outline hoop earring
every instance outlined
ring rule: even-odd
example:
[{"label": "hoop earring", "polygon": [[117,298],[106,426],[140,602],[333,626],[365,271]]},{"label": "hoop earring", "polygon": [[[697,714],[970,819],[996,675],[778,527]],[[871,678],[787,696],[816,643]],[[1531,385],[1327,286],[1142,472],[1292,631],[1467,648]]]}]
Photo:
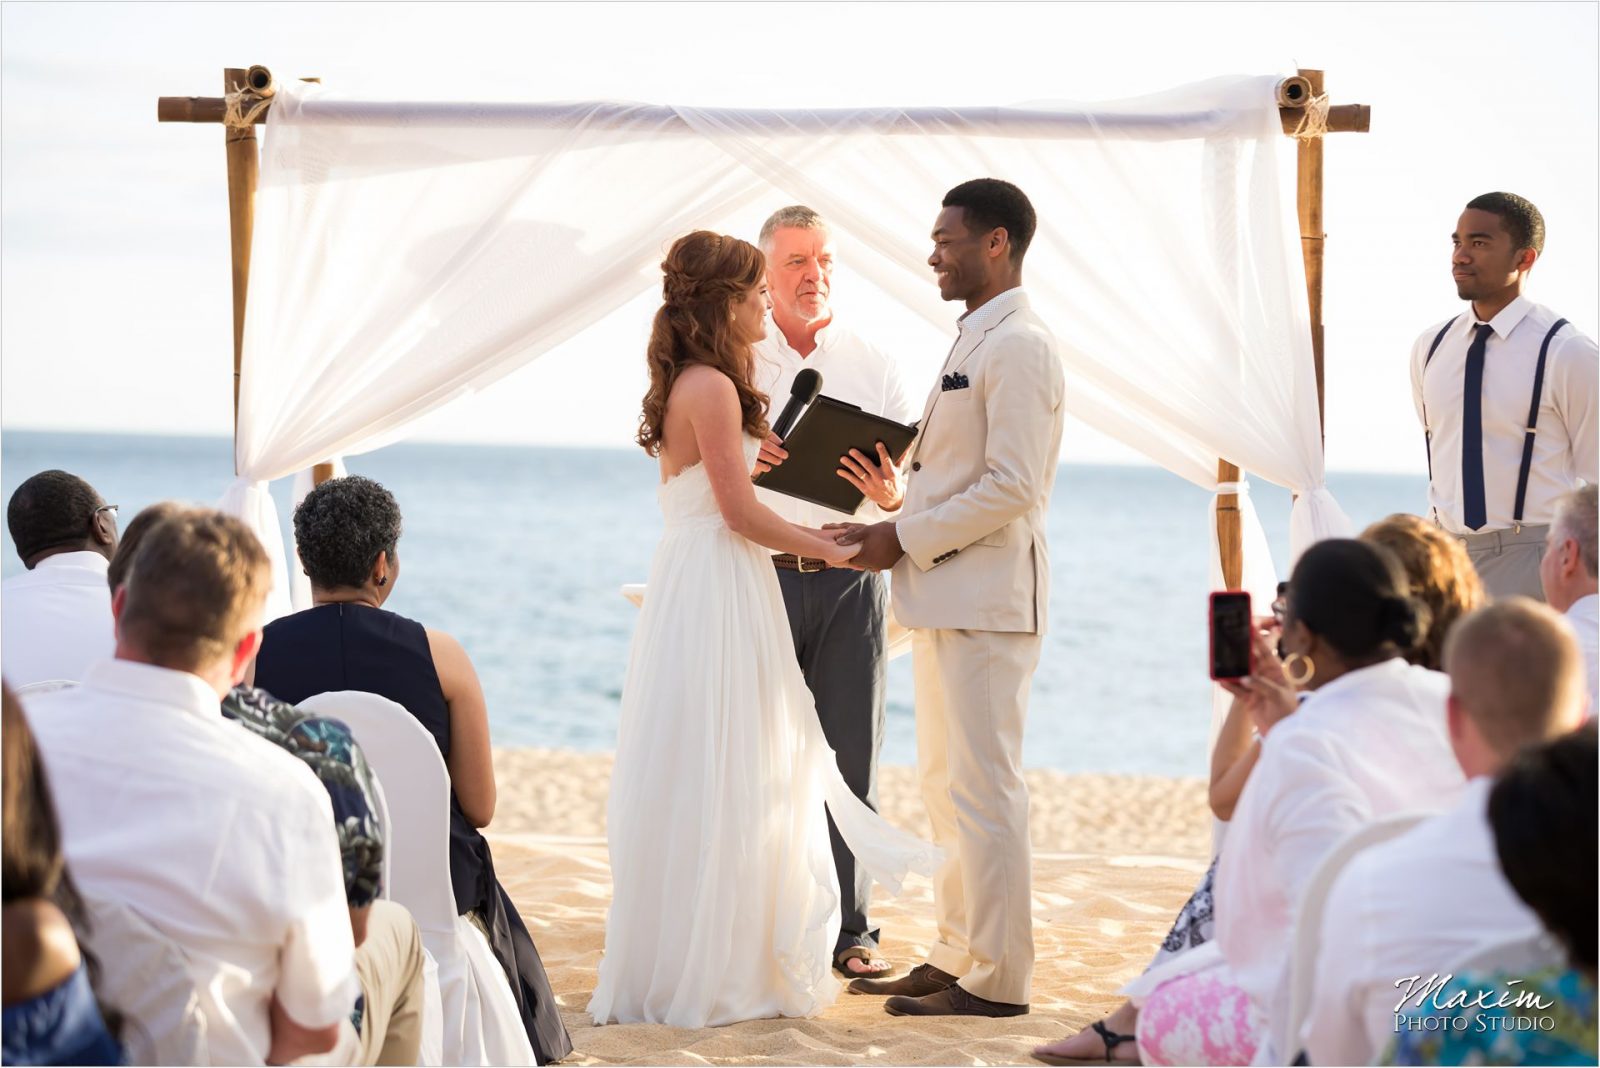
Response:
[{"label": "hoop earring", "polygon": [[[1315,677],[1315,665],[1311,658],[1301,653],[1292,652],[1285,658],[1284,665],[1287,680],[1297,688],[1302,687]],[[1305,672],[1297,677],[1293,672],[1293,664],[1297,661],[1303,661]]]}]

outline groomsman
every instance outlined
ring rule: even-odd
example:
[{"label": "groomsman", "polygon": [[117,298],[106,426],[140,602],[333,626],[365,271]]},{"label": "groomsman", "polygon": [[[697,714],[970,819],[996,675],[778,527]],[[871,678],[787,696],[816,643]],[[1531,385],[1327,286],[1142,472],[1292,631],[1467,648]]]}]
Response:
[{"label": "groomsman", "polygon": [[1496,597],[1519,594],[1542,600],[1539,563],[1557,500],[1583,482],[1600,481],[1596,434],[1597,345],[1549,308],[1532,303],[1522,293],[1527,277],[1542,252],[1546,226],[1536,206],[1518,195],[1495,191],[1469,201],[1453,233],[1452,271],[1459,297],[1470,302],[1468,309],[1444,323],[1429,327],[1413,346],[1411,368],[1414,401],[1425,431],[1430,471],[1429,503],[1433,520],[1463,543],[1489,592]]},{"label": "groomsman", "polygon": [[1028,1012],[1034,953],[1031,926],[1031,852],[1021,754],[1029,688],[1045,631],[1049,578],[1045,525],[1063,429],[1064,379],[1057,344],[1021,289],[1023,258],[1037,226],[1034,209],[1020,188],[994,178],[966,182],[946,193],[934,230],[930,260],[943,299],[964,303],[957,339],[925,404],[902,507],[893,521],[839,531],[840,542],[862,544],[851,566],[893,570],[893,608],[899,621],[914,631],[919,774],[935,837],[947,854],[934,882],[938,935],[926,962],[901,979],[854,979],[853,993],[889,995],[885,1010],[894,1015],[1017,1016]]},{"label": "groomsman", "polygon": [[[886,689],[885,583],[879,574],[831,566],[820,560],[780,554],[773,556],[799,660],[825,735],[836,754],[841,775],[855,795],[876,810],[876,777],[884,726]],[[831,283],[837,257],[829,225],[815,210],[799,205],[779,209],[763,224],[758,243],[766,258],[773,327],[756,347],[756,385],[771,398],[770,420],[787,400],[796,375],[809,366],[821,375],[825,395],[907,424],[916,416],[895,363],[876,347],[836,321],[831,304]],[[871,879],[857,864],[829,817],[832,847],[841,893],[841,926],[834,951],[834,967],[847,977],[890,975],[896,968],[877,953],[879,931],[868,919]],[[840,474],[868,497],[857,516],[874,518],[901,505],[898,473],[882,448],[875,457],[856,452],[840,458]],[[814,528],[851,519],[850,515],[760,488],[757,497],[788,521]],[[787,455],[775,435],[763,446],[757,472],[779,465]]]}]

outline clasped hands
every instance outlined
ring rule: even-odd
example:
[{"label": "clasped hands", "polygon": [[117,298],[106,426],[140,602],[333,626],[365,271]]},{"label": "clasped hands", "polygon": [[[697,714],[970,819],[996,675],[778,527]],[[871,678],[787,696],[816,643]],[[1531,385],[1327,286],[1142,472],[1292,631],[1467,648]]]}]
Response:
[{"label": "clasped hands", "polygon": [[[890,512],[898,510],[903,501],[903,490],[899,472],[883,443],[878,441],[876,463],[856,448],[840,458],[840,468],[835,472],[884,510]],[[826,524],[821,530],[838,544],[859,546],[858,553],[838,566],[859,570],[881,571],[892,567],[904,554],[891,521],[873,524],[843,523]],[[783,463],[789,456],[776,434],[770,434],[762,444],[755,468],[755,474],[761,474]]]}]

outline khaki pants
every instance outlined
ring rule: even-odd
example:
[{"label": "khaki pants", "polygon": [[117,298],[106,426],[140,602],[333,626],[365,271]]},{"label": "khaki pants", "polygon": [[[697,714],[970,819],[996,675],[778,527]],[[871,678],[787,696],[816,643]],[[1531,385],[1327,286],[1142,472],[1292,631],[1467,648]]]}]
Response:
[{"label": "khaki pants", "polygon": [[1465,535],[1454,535],[1465,547],[1488,594],[1493,598],[1522,595],[1543,603],[1544,597],[1539,569],[1549,525],[1523,525],[1519,531],[1508,529]]},{"label": "khaki pants", "polygon": [[359,1065],[416,1065],[419,1056],[423,1005],[424,958],[419,931],[413,918],[403,907],[388,901],[374,901],[368,920],[367,938],[356,951],[356,967],[365,1005],[360,1034]]},{"label": "khaki pants", "polygon": [[936,839],[947,855],[934,880],[938,939],[929,951],[930,964],[957,977],[965,991],[991,1001],[1025,1005],[1029,1000],[1034,956],[1031,909],[1031,858],[1028,821],[1029,803],[1021,765],[1022,741],[1029,687],[1042,645],[1040,635],[958,630],[916,630],[913,640],[919,770],[923,795]]}]

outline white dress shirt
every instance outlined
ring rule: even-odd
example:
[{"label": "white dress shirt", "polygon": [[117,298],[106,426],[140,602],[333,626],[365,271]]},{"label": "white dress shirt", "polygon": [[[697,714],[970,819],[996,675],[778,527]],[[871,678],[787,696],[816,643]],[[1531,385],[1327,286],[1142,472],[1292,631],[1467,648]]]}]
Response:
[{"label": "white dress shirt", "polygon": [[1346,674],[1320,687],[1263,739],[1261,755],[1239,800],[1215,877],[1216,941],[1235,981],[1269,1019],[1288,1010],[1287,971],[1297,910],[1304,887],[1325,855],[1352,832],[1379,819],[1411,810],[1439,811],[1455,803],[1465,781],[1448,742],[1445,705],[1450,686],[1448,676],[1394,659]]},{"label": "white dress shirt", "polygon": [[313,773],[298,758],[222,718],[217,692],[192,674],[121,660],[104,660],[93,665],[78,688],[38,695],[26,709],[49,775],[69,870],[86,893],[126,904],[182,949],[200,998],[212,1064],[260,1065],[271,1047],[270,1005],[274,992],[296,1024],[324,1029],[348,1017],[358,993],[353,940],[330,800]]},{"label": "white dress shirt", "polygon": [[[1600,380],[1600,359],[1595,342],[1568,324],[1552,339],[1548,353],[1522,523],[1547,525],[1553,517],[1556,499],[1577,487],[1578,480],[1600,482],[1600,461],[1597,456],[1597,384]],[[1488,322],[1493,332],[1486,343],[1481,408],[1486,523],[1482,531],[1510,528],[1539,351],[1547,333],[1560,316],[1519,296]],[[1452,323],[1429,362],[1426,352],[1445,323],[1434,324],[1415,342],[1411,359],[1411,380],[1418,417],[1432,434],[1429,500],[1432,513],[1445,530],[1458,535],[1475,533],[1463,523],[1462,432],[1466,355],[1478,323],[1470,307]]]},{"label": "white dress shirt", "polygon": [[[898,365],[876,347],[834,321],[817,332],[815,350],[802,358],[769,316],[767,337],[754,346],[756,387],[769,396],[769,421],[775,420],[788,400],[795,377],[803,367],[817,371],[822,377],[821,395],[859,406],[864,410],[908,425],[917,417],[917,409],[907,396]],[[875,522],[883,515],[869,499],[852,515],[757,487],[757,498],[787,521],[812,528],[835,522]]]},{"label": "white dress shirt", "polygon": [[1596,648],[1600,639],[1600,596],[1588,595],[1577,600],[1567,609],[1565,616],[1574,629],[1582,652],[1585,665],[1589,703],[1587,715],[1592,718],[1600,714],[1600,674],[1596,673],[1600,665],[1600,649]]},{"label": "white dress shirt", "polygon": [[1457,964],[1484,947],[1514,939],[1536,937],[1543,929],[1538,917],[1519,899],[1502,874],[1486,809],[1493,780],[1485,775],[1469,782],[1455,807],[1404,834],[1358,854],[1338,877],[1326,902],[1314,988],[1304,1041],[1312,1065],[1372,1064],[1395,1038],[1396,1005],[1406,996],[1406,984],[1396,987],[1397,980],[1449,975]]},{"label": "white dress shirt", "polygon": [[107,577],[108,559],[97,551],[79,551],[52,555],[40,561],[33,569],[6,579],[0,589],[0,673],[13,688],[48,680],[81,681],[90,664],[113,654],[114,630]]}]

